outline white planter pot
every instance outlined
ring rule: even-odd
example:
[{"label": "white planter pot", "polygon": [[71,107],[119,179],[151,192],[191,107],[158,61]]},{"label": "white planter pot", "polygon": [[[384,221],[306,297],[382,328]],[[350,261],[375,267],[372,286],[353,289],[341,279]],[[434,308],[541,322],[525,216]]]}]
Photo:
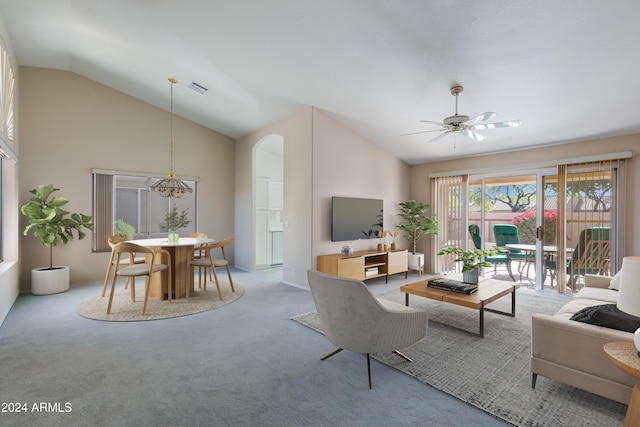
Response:
[{"label": "white planter pot", "polygon": [[408,256],[408,268],[411,270],[421,270],[421,269],[424,265],[424,254],[420,253],[409,253]]},{"label": "white planter pot", "polygon": [[60,293],[69,290],[70,279],[69,278],[69,266],[54,266],[51,270],[46,267],[33,269],[31,275],[31,292],[35,295],[46,295]]}]

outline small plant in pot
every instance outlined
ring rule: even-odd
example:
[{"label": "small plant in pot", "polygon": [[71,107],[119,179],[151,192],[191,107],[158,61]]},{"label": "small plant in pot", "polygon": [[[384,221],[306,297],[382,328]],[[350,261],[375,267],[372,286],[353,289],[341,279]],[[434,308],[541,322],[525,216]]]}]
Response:
[{"label": "small plant in pot", "polygon": [[49,267],[32,269],[32,294],[41,295],[63,292],[69,289],[69,268],[65,266],[53,266],[53,248],[60,243],[65,244],[74,239],[74,231],[80,241],[86,236],[84,230],[93,231],[92,217],[84,214],[68,212],[61,207],[70,202],[65,198],[51,194],[60,190],[52,185],[40,185],[30,191],[33,196],[29,201],[21,207],[21,212],[30,220],[24,231],[25,236],[31,231],[49,250]]},{"label": "small plant in pot", "polygon": [[463,282],[473,284],[477,284],[481,267],[482,268],[491,267],[490,263],[484,260],[487,256],[495,255],[498,253],[494,250],[484,249],[471,249],[467,250],[457,247],[447,247],[438,252],[437,255],[455,255],[456,258],[452,261],[462,263]]},{"label": "small plant in pot", "polygon": [[438,232],[438,224],[435,216],[428,215],[430,205],[414,200],[410,200],[405,202],[399,203],[400,211],[399,215],[403,221],[395,226],[406,233],[405,237],[409,243],[411,251],[409,258],[409,269],[420,269],[424,263],[424,255],[417,253],[417,244],[421,237],[427,234],[433,234]]},{"label": "small plant in pot", "polygon": [[179,238],[178,229],[186,227],[191,221],[188,218],[188,210],[186,209],[179,212],[177,206],[174,204],[170,211],[165,214],[165,221],[162,227],[168,229],[168,240],[171,242],[177,242]]}]

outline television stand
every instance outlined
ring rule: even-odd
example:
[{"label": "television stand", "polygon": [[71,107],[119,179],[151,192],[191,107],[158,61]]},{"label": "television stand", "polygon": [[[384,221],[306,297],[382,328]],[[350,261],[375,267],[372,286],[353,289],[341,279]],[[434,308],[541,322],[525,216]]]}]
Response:
[{"label": "television stand", "polygon": [[357,279],[362,281],[379,277],[385,277],[385,282],[388,283],[388,276],[394,274],[403,273],[407,274],[408,268],[408,252],[406,250],[386,251],[369,250],[367,251],[358,251],[349,256],[344,256],[340,254],[319,255],[317,258],[317,270],[324,273],[341,277]]}]

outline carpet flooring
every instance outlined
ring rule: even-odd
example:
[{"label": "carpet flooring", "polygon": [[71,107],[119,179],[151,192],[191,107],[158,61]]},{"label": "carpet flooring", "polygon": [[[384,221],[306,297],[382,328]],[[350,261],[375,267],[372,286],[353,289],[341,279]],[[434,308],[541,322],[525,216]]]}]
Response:
[{"label": "carpet flooring", "polygon": [[[426,338],[402,351],[414,362],[408,363],[392,354],[375,354],[376,359],[406,374],[447,393],[517,426],[601,426],[622,425],[627,406],[544,377],[538,377],[536,389],[531,389],[530,354],[530,320],[533,312],[553,314],[565,302],[546,299],[525,292],[517,291],[516,318],[485,312],[485,339],[447,326],[450,325],[476,332],[478,327],[478,311],[437,302],[414,296],[410,299],[410,306],[427,309],[430,321]],[[319,321],[315,312],[292,317],[299,323],[321,332]],[[404,304],[404,294],[397,290],[378,297]],[[510,298],[501,298],[489,307],[510,312]]]},{"label": "carpet flooring", "polygon": [[89,319],[105,321],[141,321],[165,319],[195,314],[221,307],[237,300],[244,295],[244,288],[234,282],[235,292],[232,292],[228,282],[220,281],[222,297],[221,301],[214,283],[210,284],[206,290],[196,288],[190,295],[189,299],[182,298],[175,299],[170,302],[153,297],[148,298],[146,314],[142,316],[142,309],[144,301],[144,286],[137,286],[135,302],[130,299],[130,291],[123,286],[119,286],[115,289],[111,313],[107,315],[106,311],[109,299],[109,291],[103,298],[100,293],[84,301],[76,307],[78,314]]}]

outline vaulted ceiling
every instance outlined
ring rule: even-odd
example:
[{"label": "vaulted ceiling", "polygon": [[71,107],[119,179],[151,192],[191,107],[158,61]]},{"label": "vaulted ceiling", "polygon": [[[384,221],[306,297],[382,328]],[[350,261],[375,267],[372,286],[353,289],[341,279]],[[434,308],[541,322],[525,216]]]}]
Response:
[{"label": "vaulted ceiling", "polygon": [[[610,136],[640,133],[640,2],[636,0],[569,0],[565,1],[459,0],[179,0],[0,0],[0,7],[19,65],[68,70],[165,109],[169,109],[169,75],[180,81],[174,90],[175,113],[235,139],[309,106],[317,107],[410,164]],[[438,132],[400,136],[409,133],[439,128],[419,120],[441,121],[455,112],[455,99],[449,91],[453,85],[465,86],[459,98],[458,112],[472,117],[487,111],[500,113],[494,121],[521,119],[521,127],[481,131],[487,140],[475,142],[460,134],[428,143]],[[187,88],[193,81],[209,89],[204,95]]]}]

